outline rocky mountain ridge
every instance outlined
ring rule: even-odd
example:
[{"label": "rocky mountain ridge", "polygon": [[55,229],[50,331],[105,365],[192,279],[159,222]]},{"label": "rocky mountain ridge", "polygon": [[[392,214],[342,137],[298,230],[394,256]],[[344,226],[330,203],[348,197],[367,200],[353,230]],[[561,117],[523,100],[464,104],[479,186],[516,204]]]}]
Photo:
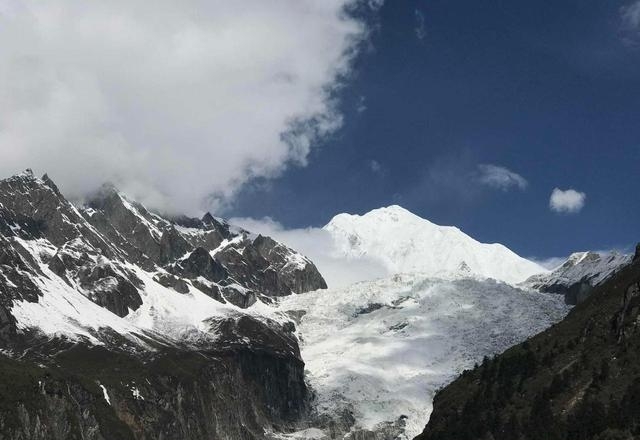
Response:
[{"label": "rocky mountain ridge", "polygon": [[274,240],[236,228],[208,214],[201,219],[163,217],[128,199],[111,186],[105,186],[79,207],[67,201],[49,177],[38,178],[28,171],[0,181],[0,371],[4,380],[0,392],[0,439],[66,439],[161,438],[165,439],[264,438],[266,428],[276,431],[295,425],[308,410],[309,393],[304,380],[304,366],[293,330],[293,323],[264,309],[273,298],[327,287],[312,261]]},{"label": "rocky mountain ridge", "polygon": [[[39,179],[27,172],[0,182],[0,202],[2,209],[2,231],[3,249],[9,264],[3,265],[2,276],[7,281],[3,287],[13,299],[36,303],[43,290],[78,292],[85,298],[122,318],[133,317],[143,304],[143,297],[152,287],[169,289],[178,295],[205,295],[221,305],[244,309],[258,301],[268,302],[274,297],[323,288],[327,285],[311,261],[272,239],[234,228],[207,213],[202,219],[177,218],[169,220],[147,210],[143,206],[129,200],[112,187],[106,186],[78,208],[65,199],[49,178]],[[159,330],[151,326],[148,330]]]},{"label": "rocky mountain ridge", "polygon": [[607,252],[598,252],[588,251],[573,254],[562,264],[549,273],[545,273],[534,275],[522,283],[523,286],[544,292],[562,294],[567,304],[575,305],[585,300],[594,288],[616,273],[620,269],[631,262],[632,256],[613,251]]}]

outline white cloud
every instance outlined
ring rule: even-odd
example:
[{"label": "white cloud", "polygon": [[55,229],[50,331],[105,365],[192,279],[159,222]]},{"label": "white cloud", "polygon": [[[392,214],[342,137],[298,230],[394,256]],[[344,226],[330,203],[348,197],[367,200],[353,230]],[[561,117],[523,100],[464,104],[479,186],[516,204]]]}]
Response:
[{"label": "white cloud", "polygon": [[348,259],[337,252],[333,238],[330,233],[320,228],[286,229],[280,224],[269,218],[265,218],[260,220],[248,218],[232,218],[230,222],[253,232],[269,236],[287,245],[311,259],[316,265],[330,287],[343,287],[361,281],[382,278],[390,275],[389,271],[379,262],[363,257],[356,259]]},{"label": "white cloud", "polygon": [[527,188],[528,184],[527,180],[520,175],[504,167],[490,164],[482,164],[477,167],[478,171],[477,180],[481,183],[487,186],[504,191],[506,191],[512,188],[517,188],[523,190]]},{"label": "white cloud", "polygon": [[559,188],[555,188],[551,195],[549,203],[550,209],[556,212],[563,213],[577,213],[584,207],[586,199],[586,194],[572,189],[564,190],[560,190]]},{"label": "white cloud", "polygon": [[[207,0],[167,1],[119,0],[87,3],[81,0],[0,0],[0,177],[28,168],[49,173],[70,196],[78,196],[110,179],[134,197],[154,207],[166,207],[193,212],[227,200],[252,177],[275,177],[291,164],[305,164],[310,150],[318,141],[341,125],[341,116],[336,109],[335,93],[351,69],[351,61],[367,35],[367,25],[344,12],[356,5],[379,7],[381,1],[347,0],[280,0],[275,2]],[[216,194],[207,207],[202,203],[210,194]]]},{"label": "white cloud", "polygon": [[423,14],[420,10],[416,9],[415,8],[414,13],[416,24],[415,29],[414,29],[416,36],[419,40],[423,40],[426,36],[426,29],[425,18]]}]

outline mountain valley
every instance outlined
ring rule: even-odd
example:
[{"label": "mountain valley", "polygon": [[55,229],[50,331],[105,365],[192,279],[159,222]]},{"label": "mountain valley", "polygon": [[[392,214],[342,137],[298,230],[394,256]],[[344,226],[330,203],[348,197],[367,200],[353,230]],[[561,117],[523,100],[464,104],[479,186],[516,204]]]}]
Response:
[{"label": "mountain valley", "polygon": [[46,175],[39,179],[28,171],[0,181],[0,404],[0,439],[304,439],[345,438],[370,440],[409,439],[421,432],[436,395],[435,420],[441,420],[440,390],[466,370],[561,322],[571,309],[570,292],[580,291],[576,302],[589,304],[602,282],[617,276],[632,259],[622,255],[577,254],[551,272],[499,245],[479,243],[456,228],[435,225],[398,206],[377,209],[360,217],[340,213],[324,229],[333,236],[335,252],[348,262],[363,258],[374,258],[395,275],[332,289],[311,260],[271,238],[244,230],[207,213],[201,218],[166,216],[149,210],[108,184],[79,204],[70,203]]}]

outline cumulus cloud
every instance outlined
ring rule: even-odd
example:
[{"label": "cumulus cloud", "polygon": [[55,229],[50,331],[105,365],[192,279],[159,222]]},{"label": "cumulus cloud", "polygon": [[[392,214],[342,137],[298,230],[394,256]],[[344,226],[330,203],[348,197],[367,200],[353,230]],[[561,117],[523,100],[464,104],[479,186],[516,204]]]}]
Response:
[{"label": "cumulus cloud", "polygon": [[487,186],[504,191],[505,191],[515,188],[522,190],[527,189],[528,183],[526,179],[520,175],[504,167],[490,164],[481,164],[477,166],[478,172],[477,180],[481,183]]},{"label": "cumulus cloud", "polygon": [[550,197],[549,205],[551,210],[560,213],[577,213],[584,207],[586,199],[586,194],[572,189],[562,190],[558,188],[554,188]]},{"label": "cumulus cloud", "polygon": [[354,259],[348,259],[337,252],[333,238],[330,233],[320,228],[286,229],[279,223],[269,218],[260,219],[242,218],[232,218],[230,222],[253,232],[269,236],[287,245],[311,259],[318,268],[330,287],[343,287],[359,281],[370,280],[390,276],[389,272],[381,263],[365,257]]},{"label": "cumulus cloud", "polygon": [[378,8],[382,1],[348,0],[282,0],[278,2],[206,0],[167,1],[120,0],[87,3],[81,0],[0,0],[0,177],[29,167],[50,174],[70,196],[78,196],[110,180],[130,195],[154,207],[193,211],[219,206],[253,177],[275,177],[292,164],[305,165],[311,147],[342,124],[335,100],[336,92],[349,74],[352,60],[368,34],[366,23],[347,12],[364,7]]}]

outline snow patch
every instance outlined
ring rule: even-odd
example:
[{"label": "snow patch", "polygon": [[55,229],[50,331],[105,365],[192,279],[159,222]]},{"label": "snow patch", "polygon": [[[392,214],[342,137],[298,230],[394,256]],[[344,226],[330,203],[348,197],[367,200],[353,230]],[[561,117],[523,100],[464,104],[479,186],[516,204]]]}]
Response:
[{"label": "snow patch", "polygon": [[99,386],[100,386],[103,392],[103,395],[106,402],[111,406],[111,403],[107,390],[104,385],[100,384]]},{"label": "snow patch", "polygon": [[130,388],[131,393],[132,391],[132,396],[137,400],[145,400],[144,398],[137,387],[134,386]]}]

